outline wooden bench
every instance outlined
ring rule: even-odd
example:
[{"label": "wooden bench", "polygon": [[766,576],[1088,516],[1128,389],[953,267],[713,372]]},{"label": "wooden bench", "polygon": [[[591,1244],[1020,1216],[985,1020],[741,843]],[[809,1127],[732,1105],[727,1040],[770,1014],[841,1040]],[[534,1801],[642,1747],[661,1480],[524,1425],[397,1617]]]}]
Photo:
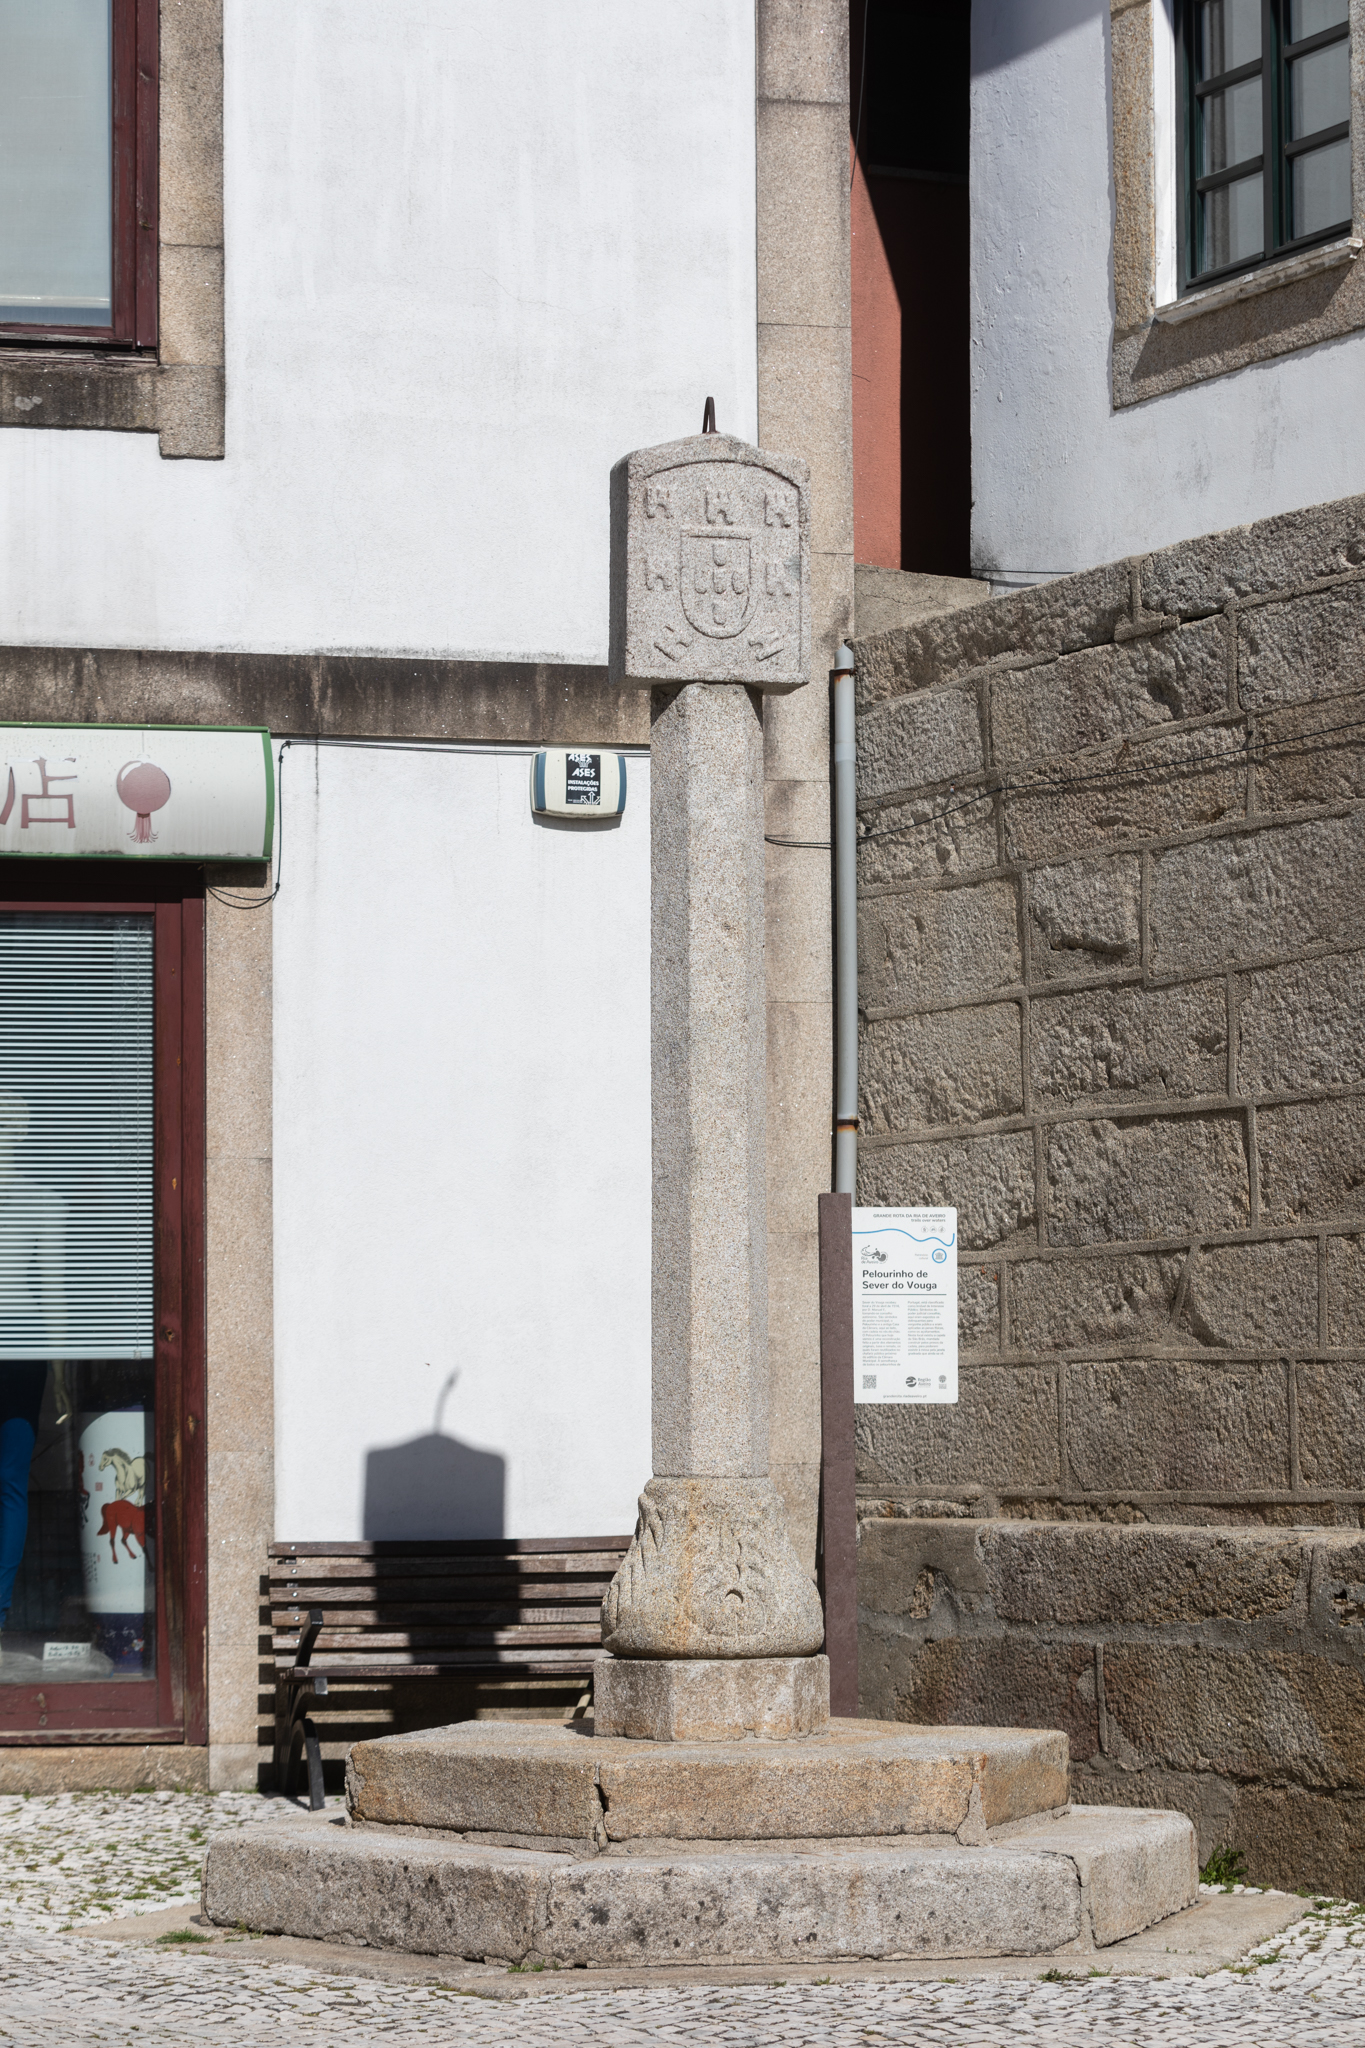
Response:
[{"label": "wooden bench", "polygon": [[289,1793],[300,1745],[306,1756],[311,1807],[323,1805],[321,1748],[306,1705],[328,1694],[329,1681],[357,1684],[495,1676],[558,1677],[589,1680],[600,1648],[600,1603],[631,1539],[623,1537],[546,1540],[273,1544],[269,1551],[269,1593],[276,1678],[274,1765],[276,1788]]}]

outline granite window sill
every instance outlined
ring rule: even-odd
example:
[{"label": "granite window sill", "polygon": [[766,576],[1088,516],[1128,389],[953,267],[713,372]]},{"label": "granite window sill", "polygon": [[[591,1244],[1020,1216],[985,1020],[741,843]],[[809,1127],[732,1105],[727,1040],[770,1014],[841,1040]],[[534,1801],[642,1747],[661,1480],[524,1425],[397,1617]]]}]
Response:
[{"label": "granite window sill", "polygon": [[167,363],[150,354],[101,357],[66,355],[50,352],[7,351],[0,354],[0,428],[95,429],[156,434],[163,458],[222,459],[223,451],[224,375],[221,366],[211,364]]},{"label": "granite window sill", "polygon": [[1330,244],[1277,261],[1156,308],[1154,319],[1164,325],[1178,325],[1195,317],[1274,290],[1342,264],[1353,262],[1363,246],[1362,238],[1352,235]]}]

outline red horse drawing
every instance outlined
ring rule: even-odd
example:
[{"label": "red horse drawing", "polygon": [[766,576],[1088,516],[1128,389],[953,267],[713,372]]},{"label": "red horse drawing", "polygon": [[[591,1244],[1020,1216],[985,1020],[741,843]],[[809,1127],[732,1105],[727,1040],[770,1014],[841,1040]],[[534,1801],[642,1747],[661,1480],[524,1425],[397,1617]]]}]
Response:
[{"label": "red horse drawing", "polygon": [[99,1535],[109,1535],[113,1562],[118,1563],[117,1540],[121,1533],[125,1550],[130,1558],[135,1558],[137,1554],[132,1548],[129,1539],[135,1537],[141,1550],[145,1555],[145,1507],[137,1507],[128,1499],[117,1499],[103,1506]]}]

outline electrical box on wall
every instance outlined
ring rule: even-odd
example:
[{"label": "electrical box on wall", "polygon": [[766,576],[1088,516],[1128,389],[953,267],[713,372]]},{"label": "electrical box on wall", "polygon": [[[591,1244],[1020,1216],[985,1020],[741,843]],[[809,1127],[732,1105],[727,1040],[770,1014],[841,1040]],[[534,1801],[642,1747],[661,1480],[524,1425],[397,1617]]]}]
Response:
[{"label": "electrical box on wall", "polygon": [[586,821],[622,815],[625,807],[627,788],[626,760],[623,755],[604,751],[555,748],[536,752],[532,762],[531,785],[532,810],[537,814]]}]

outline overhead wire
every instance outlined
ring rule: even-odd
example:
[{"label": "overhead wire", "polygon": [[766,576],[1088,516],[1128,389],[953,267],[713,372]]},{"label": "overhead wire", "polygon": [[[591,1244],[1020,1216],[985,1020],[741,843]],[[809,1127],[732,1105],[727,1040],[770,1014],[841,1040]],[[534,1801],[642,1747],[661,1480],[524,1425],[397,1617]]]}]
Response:
[{"label": "overhead wire", "polygon": [[[1056,791],[1092,789],[1179,775],[1219,766],[1243,766],[1272,759],[1289,759],[1333,749],[1326,743],[1365,728],[1365,717],[1313,728],[1278,741],[1249,734],[1239,744],[1187,754],[1174,762],[1120,764],[1075,775],[1011,783],[1006,773],[998,781],[980,786],[954,803],[907,823],[863,832],[859,844],[936,824],[997,796],[1032,796]],[[451,753],[451,743],[320,736],[283,739],[277,754],[275,880],[269,895],[247,897],[210,884],[206,892],[229,908],[253,911],[268,907],[279,896],[283,875],[284,817],[283,757],[296,744],[425,753]],[[831,841],[765,834],[765,843],[794,849],[831,850]],[[1121,745],[1167,736],[1159,727],[1149,734],[1129,736]],[[909,796],[889,799],[891,803],[916,802]],[[956,786],[946,793],[957,795]]]}]

